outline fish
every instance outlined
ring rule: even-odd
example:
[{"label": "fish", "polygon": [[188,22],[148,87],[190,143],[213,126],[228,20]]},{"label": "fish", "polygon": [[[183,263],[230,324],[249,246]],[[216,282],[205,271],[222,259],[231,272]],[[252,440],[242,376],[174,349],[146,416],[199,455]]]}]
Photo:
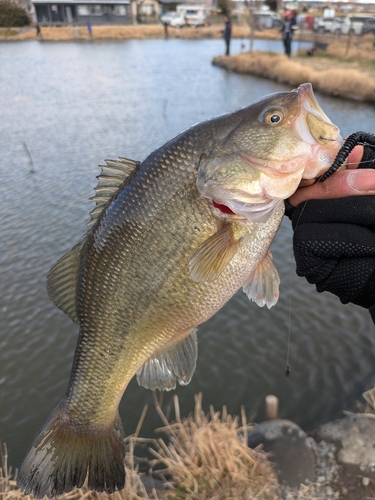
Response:
[{"label": "fish", "polygon": [[343,142],[338,127],[331,122],[315,99],[311,84],[306,83],[291,91],[274,93],[232,112],[198,123],[171,139],[140,162],[124,158],[109,160],[101,168],[87,232],[81,241],[52,267],[46,280],[50,299],[79,325],[79,335],[67,392],[33,442],[22,463],[18,477],[18,487],[26,494],[32,494],[37,498],[56,496],[82,486],[86,479],[89,489],[111,493],[125,486],[124,434],[118,406],[130,380],[136,375],[139,384],[150,389],[169,390],[190,383],[197,361],[197,327],[211,317],[241,288],[257,305],[271,307],[278,301],[280,280],[269,249],[284,215],[284,200],[293,194],[303,179],[315,179],[328,169]]}]

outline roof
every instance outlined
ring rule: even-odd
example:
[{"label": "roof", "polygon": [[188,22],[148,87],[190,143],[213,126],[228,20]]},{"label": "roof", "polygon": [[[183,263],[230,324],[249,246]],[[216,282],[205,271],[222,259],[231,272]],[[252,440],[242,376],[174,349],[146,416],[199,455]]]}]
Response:
[{"label": "roof", "polygon": [[112,5],[116,4],[120,4],[124,5],[125,4],[130,5],[130,0],[31,0],[32,5],[39,4],[78,4],[82,5],[93,4],[100,5],[107,4]]}]

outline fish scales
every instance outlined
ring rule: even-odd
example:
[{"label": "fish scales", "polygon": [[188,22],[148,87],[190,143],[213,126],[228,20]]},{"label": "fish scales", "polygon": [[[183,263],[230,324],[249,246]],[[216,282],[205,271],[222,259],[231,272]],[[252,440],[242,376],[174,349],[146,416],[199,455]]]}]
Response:
[{"label": "fish scales", "polygon": [[[195,176],[184,162],[179,162],[173,170],[163,169],[162,160],[151,158],[153,168],[148,168],[148,164],[141,165],[139,181],[135,179],[130,186],[126,196],[119,196],[108,215],[110,228],[125,215],[131,220],[120,221],[121,234],[110,234],[105,230],[106,244],[103,251],[112,255],[122,270],[121,275],[114,276],[107,268],[109,259],[104,258],[93,248],[100,247],[101,227],[106,225],[106,219],[102,220],[91,236],[95,242],[89,253],[85,274],[86,287],[90,289],[90,283],[103,282],[97,278],[110,272],[113,281],[118,281],[122,285],[113,288],[114,294],[107,293],[104,299],[97,291],[95,300],[84,288],[81,293],[89,298],[88,303],[82,303],[82,314],[84,318],[80,328],[90,330],[89,346],[86,350],[85,362],[94,367],[104,386],[95,390],[102,400],[95,399],[87,390],[88,400],[85,404],[91,419],[96,413],[98,408],[117,408],[117,399],[124,389],[118,390],[118,380],[124,387],[128,382],[128,377],[134,374],[142,360],[150,355],[171,337],[185,331],[206,320],[217,309],[219,301],[223,302],[239,288],[238,278],[234,279],[233,270],[229,268],[222,280],[232,279],[233,284],[224,294],[219,283],[212,292],[212,284],[193,282],[189,276],[188,262],[195,249],[223,224],[211,220],[208,207],[202,205],[200,195],[193,187]],[[135,206],[134,200],[139,200],[150,173],[152,180],[161,175],[165,181],[161,189],[150,195],[150,199]],[[70,386],[78,388],[82,384],[91,384],[92,374],[86,369],[77,371],[78,375]],[[130,357],[132,334],[142,339],[142,332],[147,346],[139,352]],[[105,344],[114,354],[111,365],[92,344],[96,338],[99,345]],[[188,149],[186,156],[197,164],[200,156]],[[102,325],[101,319],[103,310],[109,324]],[[150,217],[150,213],[161,205],[162,210]],[[70,405],[75,405],[74,391],[70,396]],[[169,157],[173,159],[173,148],[168,144]],[[108,365],[113,375],[108,385]],[[161,202],[160,197],[165,196],[167,191],[168,202]],[[240,267],[241,273],[249,274],[246,268]],[[80,396],[76,401],[81,409],[82,401]],[[183,137],[185,144],[192,141]],[[123,357],[131,359],[125,364]],[[106,331],[112,332],[103,339]],[[196,135],[192,140],[198,141]],[[109,416],[103,415],[105,421]],[[82,375],[89,380],[81,379]]]},{"label": "fish scales", "polygon": [[236,111],[196,125],[180,134],[152,153],[141,163],[126,159],[108,160],[100,175],[88,232],[83,241],[57,262],[48,275],[48,291],[53,302],[81,326],[67,393],[35,439],[21,467],[18,484],[26,494],[31,493],[38,498],[60,494],[82,485],[87,476],[89,488],[110,493],[123,488],[125,479],[123,432],[117,406],[131,378],[136,374],[138,382],[148,388],[173,389],[177,383],[188,384],[193,374],[197,356],[196,328],[219,310],[240,288],[259,305],[271,307],[277,302],[279,281],[269,248],[283,217],[285,199],[293,193],[302,179],[312,179],[328,168],[342,142],[338,129],[326,116],[316,101],[309,83],[293,91],[274,94]]}]

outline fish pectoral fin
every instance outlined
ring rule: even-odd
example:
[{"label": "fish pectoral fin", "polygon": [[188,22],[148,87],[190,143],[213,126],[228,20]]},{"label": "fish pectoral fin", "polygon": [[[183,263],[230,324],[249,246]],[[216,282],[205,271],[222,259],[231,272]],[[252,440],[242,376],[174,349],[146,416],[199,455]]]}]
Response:
[{"label": "fish pectoral fin", "polygon": [[49,296],[53,303],[69,316],[75,323],[79,324],[76,305],[77,303],[77,292],[79,273],[84,242],[79,242],[71,251],[66,254],[52,267],[47,276],[47,288]]},{"label": "fish pectoral fin", "polygon": [[280,280],[278,272],[272,260],[272,255],[270,250],[265,257],[256,268],[253,273],[250,280],[243,288],[244,293],[259,306],[262,307],[266,304],[269,309],[277,303],[279,296],[279,288]]},{"label": "fish pectoral fin", "polygon": [[216,280],[234,256],[240,244],[241,239],[235,239],[231,224],[226,224],[223,228],[213,235],[200,245],[189,262],[189,268],[192,279],[197,282],[201,282],[206,281],[210,282]]},{"label": "fish pectoral fin", "polygon": [[162,390],[170,390],[175,389],[177,380],[180,385],[187,385],[190,381],[195,370],[198,351],[197,342],[197,329],[193,328],[183,339],[172,344],[170,343],[155,356],[149,359],[140,369],[137,373],[137,379],[138,383],[146,388],[153,390],[157,389]]},{"label": "fish pectoral fin", "polygon": [[106,160],[106,165],[100,165],[101,171],[98,177],[97,175],[98,181],[97,187],[95,189],[96,195],[91,198],[96,204],[95,208],[90,213],[91,219],[87,225],[90,231],[95,224],[97,220],[103,212],[105,208],[122,187],[131,180],[133,175],[139,167],[140,163],[141,162],[125,158],[120,158],[117,160]]}]

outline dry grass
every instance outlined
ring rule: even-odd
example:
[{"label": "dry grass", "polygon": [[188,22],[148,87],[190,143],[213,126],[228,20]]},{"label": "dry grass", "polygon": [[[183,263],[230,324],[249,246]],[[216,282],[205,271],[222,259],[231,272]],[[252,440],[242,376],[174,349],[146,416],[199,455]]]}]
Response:
[{"label": "dry grass", "polygon": [[247,435],[248,427],[243,413],[241,425],[237,419],[227,414],[225,406],[221,414],[217,412],[211,407],[208,416],[203,412],[201,404],[202,398],[199,394],[195,400],[195,408],[194,415],[183,420],[179,418],[178,400],[175,396],[176,418],[176,423],[167,425],[161,430],[168,434],[170,439],[168,445],[162,440],[158,440],[158,450],[153,452],[156,458],[156,463],[162,463],[166,468],[166,473],[171,474],[174,488],[167,496],[168,500],[176,500],[180,499],[193,500],[210,499],[214,500],[229,499],[237,500],[241,499],[276,500],[279,496],[279,489],[276,476],[270,464],[263,455],[247,447]]},{"label": "dry grass", "polygon": [[223,67],[230,71],[253,74],[274,80],[294,86],[298,85],[305,82],[311,82],[315,89],[330,95],[346,97],[354,100],[375,102],[375,69],[373,77],[355,69],[341,68],[322,70],[317,70],[310,66],[310,62],[313,58],[304,60],[304,64],[299,60],[298,62],[283,55],[258,52],[246,52],[231,57],[225,56],[219,56],[213,59],[213,64]]},{"label": "dry grass", "polygon": [[[270,464],[262,454],[248,448],[246,444],[248,427],[243,413],[241,426],[238,419],[228,415],[224,407],[221,415],[211,407],[209,415],[204,414],[201,404],[202,399],[200,394],[196,399],[195,414],[181,421],[177,396],[174,398],[176,418],[176,422],[170,425],[156,401],[156,408],[165,424],[161,430],[167,435],[168,439],[144,440],[137,437],[146,411],[144,411],[135,434],[127,439],[126,471],[127,475],[126,485],[123,491],[110,495],[91,491],[85,486],[60,496],[58,500],[138,500],[151,498],[155,500],[176,500],[180,499],[191,500],[275,500],[280,497],[276,476]],[[169,488],[148,493],[141,479],[142,475],[138,470],[133,449],[138,442],[153,444],[151,450],[155,458],[150,464],[153,469],[163,467],[158,473]],[[8,465],[7,447],[3,446],[0,471],[0,500],[32,500],[33,496],[26,496],[16,488],[16,472],[14,476]],[[164,477],[172,478],[168,483]]]},{"label": "dry grass", "polygon": [[[94,26],[92,26],[92,32],[93,40],[115,40],[142,39],[157,39],[164,38],[165,34],[163,25],[159,24],[143,25]],[[60,27],[42,27],[41,32],[42,40],[47,41],[89,41],[89,36],[86,26],[64,26]],[[221,38],[222,24],[207,27],[193,28],[186,27],[182,29],[168,28],[168,34],[170,38],[192,39]],[[34,27],[26,30],[18,29],[0,29],[0,40],[36,40],[36,31]],[[240,38],[249,36],[249,28],[245,25],[233,27],[233,37]],[[272,36],[270,32],[268,36]]]}]

